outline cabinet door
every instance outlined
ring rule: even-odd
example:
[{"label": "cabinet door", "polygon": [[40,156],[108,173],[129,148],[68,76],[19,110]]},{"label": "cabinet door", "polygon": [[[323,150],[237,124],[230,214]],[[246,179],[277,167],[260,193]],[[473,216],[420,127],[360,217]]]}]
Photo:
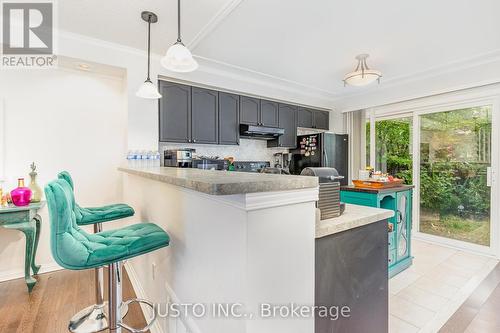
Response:
[{"label": "cabinet door", "polygon": [[279,104],[279,127],[284,128],[285,132],[278,140],[278,146],[280,147],[295,148],[297,139],[297,130],[296,119],[297,107],[295,106],[284,104]]},{"label": "cabinet door", "polygon": [[314,111],[306,108],[300,107],[299,108],[297,114],[297,122],[298,127],[311,128],[313,128],[313,125]]},{"label": "cabinet door", "polygon": [[191,135],[191,118],[191,87],[179,84],[162,81],[160,81],[160,92],[162,96],[159,102],[159,141],[164,142],[189,142]]},{"label": "cabinet door", "polygon": [[396,240],[396,245],[397,261],[401,260],[409,256],[410,250],[411,221],[411,191],[405,191],[401,192],[396,192],[396,218],[397,224],[396,233],[397,231]]},{"label": "cabinet door", "polygon": [[265,100],[261,100],[260,126],[261,125],[271,127],[278,127],[278,103],[276,102],[269,101]]},{"label": "cabinet door", "polygon": [[203,143],[218,144],[218,92],[211,90],[194,87],[192,89],[192,113],[191,117],[192,131],[192,143]]},{"label": "cabinet door", "polygon": [[315,128],[327,130],[329,129],[329,112],[325,111],[315,111],[314,114],[314,122],[313,127]]},{"label": "cabinet door", "polygon": [[239,144],[239,100],[239,96],[237,95],[221,92],[219,92],[219,144],[224,144],[235,145]]},{"label": "cabinet door", "polygon": [[240,122],[245,124],[254,125],[260,125],[260,100],[256,98],[253,98],[245,96],[240,96]]}]

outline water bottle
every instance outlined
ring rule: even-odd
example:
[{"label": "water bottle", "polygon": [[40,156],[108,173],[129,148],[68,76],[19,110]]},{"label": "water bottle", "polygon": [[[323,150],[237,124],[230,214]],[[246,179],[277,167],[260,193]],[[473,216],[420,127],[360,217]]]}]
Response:
[{"label": "water bottle", "polygon": [[133,167],[133,164],[135,156],[133,152],[134,151],[129,150],[127,154],[127,158],[126,156],[127,161],[127,165],[129,168]]},{"label": "water bottle", "polygon": [[158,150],[157,152],[156,150],[155,155],[155,165],[153,166],[158,167],[162,166],[161,165],[161,156]]},{"label": "water bottle", "polygon": [[148,164],[147,166],[148,160],[148,153],[145,149],[144,151],[142,151],[141,168],[147,168]]},{"label": "water bottle", "polygon": [[133,155],[132,162],[132,166],[135,168],[139,167],[138,166],[139,160],[139,152],[137,151],[133,151],[132,154]]},{"label": "water bottle", "polygon": [[153,151],[148,151],[147,156],[147,167],[149,168],[153,167],[154,163],[154,155]]}]

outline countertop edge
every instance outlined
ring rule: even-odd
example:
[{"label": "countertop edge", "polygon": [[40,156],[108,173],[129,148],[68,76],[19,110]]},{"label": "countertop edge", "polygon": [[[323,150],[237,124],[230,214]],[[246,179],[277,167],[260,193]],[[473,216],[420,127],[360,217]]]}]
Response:
[{"label": "countertop edge", "polygon": [[[292,186],[280,180],[281,175],[274,175],[278,178],[274,179],[252,180],[230,183],[232,182],[217,183],[205,182],[198,179],[188,179],[173,175],[155,173],[153,170],[135,169],[121,166],[117,169],[122,172],[154,180],[181,187],[201,193],[218,196],[258,193],[299,190],[318,187],[318,179],[310,176],[311,180],[307,179],[308,184],[304,184],[297,186],[297,182]],[[212,172],[209,170],[202,170],[208,172]],[[304,176],[296,176],[304,178]],[[244,173],[248,176],[250,174]],[[270,176],[266,174],[266,177]]]},{"label": "countertop edge", "polygon": [[383,220],[389,219],[394,216],[394,211],[385,209],[350,204],[346,204],[346,209],[343,215],[339,217],[320,221],[319,218],[319,214],[317,214],[316,223],[316,228],[315,237],[316,239],[346,231],[360,227]]}]

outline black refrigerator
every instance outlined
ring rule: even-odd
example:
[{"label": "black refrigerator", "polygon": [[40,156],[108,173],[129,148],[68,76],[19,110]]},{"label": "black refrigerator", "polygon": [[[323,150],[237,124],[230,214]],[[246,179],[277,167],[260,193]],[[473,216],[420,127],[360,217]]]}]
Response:
[{"label": "black refrigerator", "polygon": [[297,148],[290,151],[291,156],[289,169],[292,174],[299,175],[304,168],[309,167],[334,167],[344,179],[340,181],[341,185],[348,185],[348,135],[344,135],[329,133],[318,133],[316,134],[297,136]]}]

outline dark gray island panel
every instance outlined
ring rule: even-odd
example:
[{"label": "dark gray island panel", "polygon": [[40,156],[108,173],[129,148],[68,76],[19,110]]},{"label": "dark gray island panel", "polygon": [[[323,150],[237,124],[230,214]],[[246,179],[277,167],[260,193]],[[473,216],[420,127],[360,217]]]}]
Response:
[{"label": "dark gray island panel", "polygon": [[388,333],[388,327],[388,228],[387,219],[377,222],[316,239],[315,280],[315,305],[320,306],[334,306],[340,308],[347,305],[350,309],[350,317],[339,316],[337,320],[316,316],[315,323],[315,333]]}]

